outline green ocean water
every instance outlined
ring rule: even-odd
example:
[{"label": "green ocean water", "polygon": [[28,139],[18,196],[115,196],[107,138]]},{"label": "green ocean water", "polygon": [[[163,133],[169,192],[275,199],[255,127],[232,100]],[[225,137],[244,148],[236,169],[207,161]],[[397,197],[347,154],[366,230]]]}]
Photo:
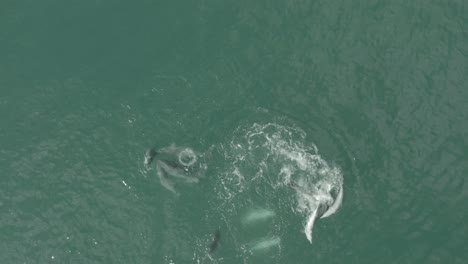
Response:
[{"label": "green ocean water", "polygon": [[[1,0],[0,11],[0,263],[313,263],[466,263],[468,256],[468,186],[465,180],[468,173],[468,3],[464,1],[334,1],[153,1],[147,0],[125,1],[88,0],[80,1],[20,1]],[[197,183],[184,182],[154,163],[144,166],[145,151],[154,146],[158,150],[172,145],[195,151],[197,164],[206,169],[195,176]],[[315,193],[318,182],[335,187],[342,184],[343,200],[338,212],[314,222],[312,244],[303,231],[311,212],[301,199]],[[217,248],[209,257],[208,250],[217,229],[221,237]],[[177,194],[163,185],[160,177],[165,173]]]}]

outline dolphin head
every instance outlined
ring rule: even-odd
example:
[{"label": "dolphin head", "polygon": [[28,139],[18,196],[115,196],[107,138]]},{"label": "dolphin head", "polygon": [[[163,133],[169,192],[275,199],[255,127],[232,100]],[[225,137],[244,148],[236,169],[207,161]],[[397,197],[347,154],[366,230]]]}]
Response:
[{"label": "dolphin head", "polygon": [[144,162],[145,166],[146,166],[150,165],[158,153],[155,148],[151,148],[145,152],[145,157]]}]

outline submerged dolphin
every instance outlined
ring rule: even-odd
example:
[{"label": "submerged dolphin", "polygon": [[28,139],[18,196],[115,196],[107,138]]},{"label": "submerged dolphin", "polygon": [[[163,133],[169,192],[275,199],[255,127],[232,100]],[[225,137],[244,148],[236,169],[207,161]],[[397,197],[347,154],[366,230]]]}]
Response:
[{"label": "submerged dolphin", "polygon": [[177,154],[176,149],[172,148],[164,148],[160,150],[156,150],[154,147],[145,151],[144,164],[147,168],[154,160],[156,164],[156,171],[159,177],[162,186],[179,196],[179,193],[175,190],[175,186],[171,178],[175,178],[190,183],[196,183],[200,180],[198,178],[193,176],[193,167],[182,164],[179,160],[175,159],[174,155]]},{"label": "submerged dolphin", "polygon": [[157,167],[159,167],[171,176],[184,180],[187,182],[199,182],[198,178],[190,176],[189,175],[189,168],[186,167],[177,163],[178,162],[167,160],[158,160],[156,161]]},{"label": "submerged dolphin", "polygon": [[157,173],[159,177],[161,184],[161,185],[178,196],[181,195],[175,190],[174,186],[174,184],[173,182],[169,180],[167,175],[160,166],[156,166]]},{"label": "submerged dolphin", "polygon": [[261,239],[251,244],[251,251],[264,251],[271,248],[275,246],[279,246],[281,241],[280,237],[275,237],[269,237]]},{"label": "submerged dolphin", "polygon": [[221,232],[219,232],[219,228],[218,230],[216,230],[213,236],[213,239],[210,244],[206,253],[205,257],[202,262],[203,263],[205,263],[206,258],[208,258],[213,261],[214,260],[212,254],[215,252],[219,245],[219,241],[221,238]]},{"label": "submerged dolphin", "polygon": [[208,252],[210,254],[214,253],[214,251],[218,248],[221,236],[220,231],[219,229],[215,231],[212,242],[210,244]]},{"label": "submerged dolphin", "polygon": [[276,215],[274,211],[264,208],[256,208],[250,210],[244,218],[243,216],[242,223],[243,225],[247,225],[250,224],[267,220],[274,217]]},{"label": "submerged dolphin", "polygon": [[[169,153],[166,148],[164,148],[158,151],[154,148],[150,148],[152,149],[149,149],[145,152],[144,163],[145,166],[148,166],[155,160],[156,156],[165,153]],[[189,166],[184,165],[177,161],[159,158],[162,161],[167,165],[174,168],[176,170],[188,172],[189,170]],[[170,153],[173,154],[175,153]]]}]

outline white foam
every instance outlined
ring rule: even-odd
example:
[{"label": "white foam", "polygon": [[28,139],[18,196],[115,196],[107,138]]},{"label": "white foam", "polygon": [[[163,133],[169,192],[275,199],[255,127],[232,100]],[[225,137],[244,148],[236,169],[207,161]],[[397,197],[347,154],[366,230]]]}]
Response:
[{"label": "white foam", "polygon": [[[224,190],[220,195],[224,200],[227,207],[235,208],[243,203],[244,196],[239,194],[243,192],[248,194],[247,190],[252,190],[257,195],[275,201],[272,192],[281,188],[294,189],[296,196],[296,203],[291,204],[287,199],[273,205],[293,207],[293,211],[298,213],[305,217],[304,232],[308,240],[312,243],[312,234],[314,223],[318,217],[324,218],[336,213],[342,204],[343,194],[343,183],[342,174],[339,168],[333,164],[330,164],[319,155],[317,147],[308,140],[304,131],[296,127],[290,127],[272,123],[262,124],[256,123],[249,127],[239,127],[235,132],[233,140],[229,143],[230,149],[225,150],[226,158],[230,159],[231,167],[226,170],[225,176],[220,182],[223,186],[217,190]],[[253,214],[244,216],[243,223],[249,223],[250,219],[263,219],[262,213]],[[324,213],[322,209],[328,208]]]}]

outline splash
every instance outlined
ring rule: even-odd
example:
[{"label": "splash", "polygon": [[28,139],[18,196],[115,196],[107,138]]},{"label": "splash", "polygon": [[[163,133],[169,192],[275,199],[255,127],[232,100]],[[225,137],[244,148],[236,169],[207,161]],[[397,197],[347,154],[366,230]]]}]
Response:
[{"label": "splash", "polygon": [[[337,212],[341,205],[343,197],[343,179],[341,170],[336,166],[325,161],[318,153],[318,148],[306,138],[306,133],[298,127],[282,125],[275,123],[256,123],[247,127],[241,127],[236,130],[233,138],[226,150],[226,158],[230,161],[231,167],[226,169],[226,173],[217,187],[220,197],[224,198],[225,206],[229,211],[237,213],[252,201],[260,199],[276,211],[286,211],[280,209],[293,208],[293,212],[304,217],[304,232],[308,240],[312,243],[312,231],[316,219],[327,217]],[[295,199],[289,200],[278,194],[293,191]],[[281,233],[271,235],[280,237]]]}]

